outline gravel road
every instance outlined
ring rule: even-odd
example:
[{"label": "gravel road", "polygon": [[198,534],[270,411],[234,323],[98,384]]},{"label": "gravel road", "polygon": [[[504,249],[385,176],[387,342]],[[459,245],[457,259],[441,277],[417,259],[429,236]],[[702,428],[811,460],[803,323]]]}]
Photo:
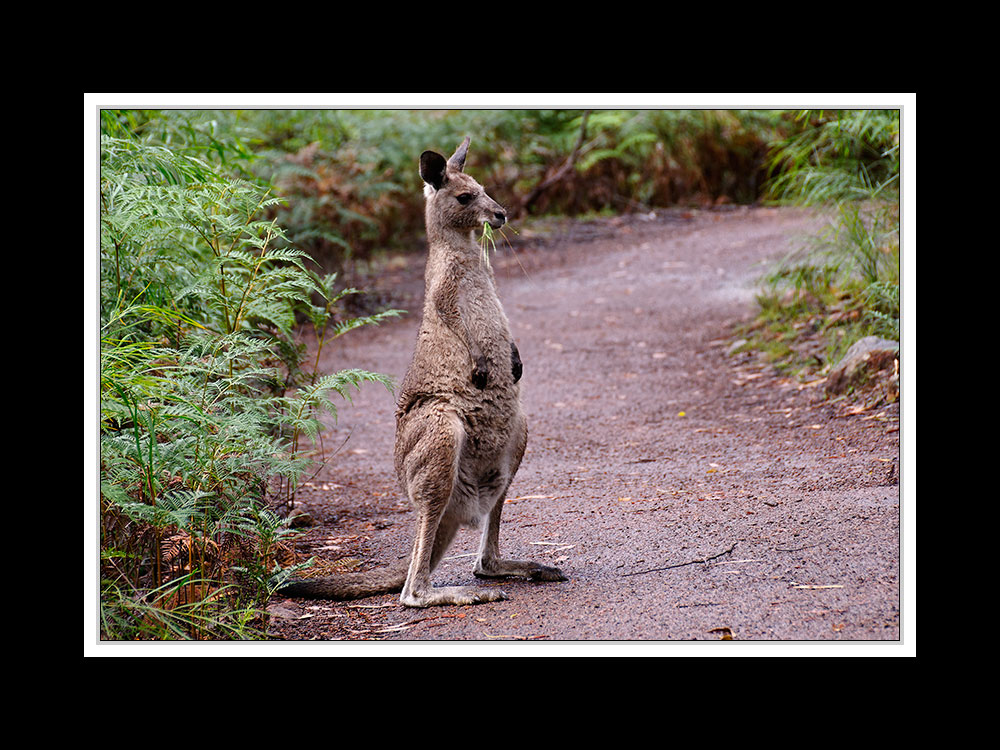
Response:
[{"label": "gravel road", "polygon": [[[393,594],[348,603],[274,597],[270,630],[281,638],[302,643],[317,640],[502,643],[638,645],[728,641],[782,644],[901,644],[901,507],[898,403],[851,415],[849,405],[824,399],[822,386],[787,379],[752,357],[728,354],[733,324],[751,314],[762,263],[783,256],[818,220],[799,210],[758,208],[698,212],[672,211],[653,217],[569,223],[545,237],[512,236],[514,251],[504,248],[493,260],[501,296],[524,362],[523,401],[529,421],[529,446],[505,507],[500,546],[504,554],[556,564],[571,580],[559,583],[501,582],[510,600],[468,607],[403,608]],[[393,396],[380,386],[367,385],[340,412],[324,441],[326,466],[300,492],[299,502],[317,521],[298,542],[298,553],[319,558],[323,566],[374,567],[408,554],[411,514],[392,473]],[[378,283],[411,312],[401,320],[352,332],[323,353],[325,370],[360,367],[402,378],[410,358],[420,312],[422,258],[388,267]],[[471,584],[477,534],[464,530],[434,577],[439,584]]]}]

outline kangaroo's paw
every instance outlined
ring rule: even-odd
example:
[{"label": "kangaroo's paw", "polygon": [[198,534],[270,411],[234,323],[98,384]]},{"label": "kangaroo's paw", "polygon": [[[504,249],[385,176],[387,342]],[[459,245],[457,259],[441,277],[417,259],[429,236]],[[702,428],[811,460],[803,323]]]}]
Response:
[{"label": "kangaroo's paw", "polygon": [[474,571],[475,576],[481,578],[518,577],[540,582],[565,581],[569,579],[556,567],[546,566],[533,561],[507,560],[496,560],[489,563],[479,563]]},{"label": "kangaroo's paw", "polygon": [[433,606],[454,605],[470,605],[504,600],[508,598],[505,592],[496,588],[485,588],[470,586],[457,586],[455,587],[435,587],[426,591],[405,593],[401,597],[401,602],[404,606],[421,608]]}]

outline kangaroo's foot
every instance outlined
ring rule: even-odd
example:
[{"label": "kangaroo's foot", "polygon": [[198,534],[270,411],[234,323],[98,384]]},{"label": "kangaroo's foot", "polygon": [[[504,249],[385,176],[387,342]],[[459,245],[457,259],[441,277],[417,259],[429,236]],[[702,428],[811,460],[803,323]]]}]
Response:
[{"label": "kangaroo's foot", "polygon": [[509,597],[501,590],[494,588],[483,588],[471,586],[455,586],[453,587],[433,587],[427,590],[419,592],[404,592],[400,600],[403,605],[411,607],[425,607],[447,605],[468,605],[505,600]]},{"label": "kangaroo's foot", "polygon": [[517,577],[524,578],[534,581],[565,581],[569,579],[556,567],[546,566],[533,561],[507,560],[495,559],[487,563],[481,560],[477,565],[474,571],[474,575],[479,578]]}]

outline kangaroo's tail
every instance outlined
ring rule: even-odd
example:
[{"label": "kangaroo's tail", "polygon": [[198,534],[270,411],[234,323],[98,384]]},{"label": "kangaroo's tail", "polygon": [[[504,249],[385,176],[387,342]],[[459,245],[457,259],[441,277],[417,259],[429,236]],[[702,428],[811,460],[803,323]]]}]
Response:
[{"label": "kangaroo's tail", "polygon": [[310,579],[298,579],[290,581],[278,589],[278,593],[292,597],[331,599],[341,600],[354,599],[401,591],[406,579],[409,561],[403,561],[396,566],[359,573],[347,573]]}]

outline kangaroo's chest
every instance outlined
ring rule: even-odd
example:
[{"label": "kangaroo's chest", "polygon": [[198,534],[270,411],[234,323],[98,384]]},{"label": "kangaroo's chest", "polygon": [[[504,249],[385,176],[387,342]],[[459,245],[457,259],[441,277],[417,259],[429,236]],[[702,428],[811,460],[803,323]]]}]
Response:
[{"label": "kangaroo's chest", "polygon": [[496,289],[491,279],[473,278],[460,285],[456,302],[461,316],[469,326],[477,330],[481,335],[483,344],[509,341],[509,323]]}]

